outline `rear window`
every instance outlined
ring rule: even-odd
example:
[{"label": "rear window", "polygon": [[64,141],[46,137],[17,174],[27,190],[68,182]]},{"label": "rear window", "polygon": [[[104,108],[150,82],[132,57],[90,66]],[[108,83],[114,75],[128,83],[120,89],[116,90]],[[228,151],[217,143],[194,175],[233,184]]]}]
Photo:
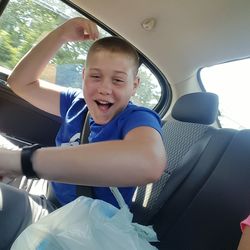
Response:
[{"label": "rear window", "polygon": [[[57,0],[10,0],[0,19],[0,69],[10,72],[22,57],[40,40],[49,32],[56,27],[70,18],[83,15],[71,7],[61,1]],[[64,45],[50,62],[43,73],[40,79],[64,86],[78,87],[82,87],[82,70],[87,52],[93,41],[81,43],[68,43]],[[139,74],[141,81],[141,86],[138,92],[133,98],[134,103],[153,109],[159,102],[163,93],[162,88],[157,76],[156,69],[154,72],[146,66],[143,62],[139,70]],[[101,37],[108,36],[112,36],[109,32],[99,27]]]},{"label": "rear window", "polygon": [[200,80],[206,91],[212,92],[216,93],[219,97],[219,112],[220,110],[219,120],[222,127],[239,129],[243,129],[250,128],[250,117],[249,113],[250,109],[250,75],[249,71],[250,67],[250,60],[248,57],[247,59],[239,60],[225,63],[204,68],[200,70]]}]

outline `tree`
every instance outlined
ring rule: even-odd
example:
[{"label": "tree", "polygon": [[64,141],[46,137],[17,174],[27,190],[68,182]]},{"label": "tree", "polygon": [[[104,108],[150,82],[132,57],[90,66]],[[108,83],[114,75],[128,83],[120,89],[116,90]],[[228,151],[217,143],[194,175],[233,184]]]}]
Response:
[{"label": "tree", "polygon": [[[30,0],[20,0],[22,1],[12,0],[3,14],[0,20],[0,30],[5,31],[9,36],[5,35],[2,39],[9,49],[8,53],[10,53],[9,57],[12,57],[11,53],[15,52],[14,59],[16,60],[6,63],[4,54],[0,54],[0,62],[3,66],[7,66],[13,68],[15,65],[30,48],[33,45],[43,37],[47,33],[66,20],[66,16],[61,15],[41,5],[41,3]],[[63,48],[53,60],[56,63],[70,63],[74,62],[76,63],[80,62],[78,59],[79,54],[86,52],[90,44],[72,46],[69,44],[63,47]],[[54,6],[61,1],[55,0],[50,0],[49,5]]]},{"label": "tree", "polygon": [[15,62],[15,55],[17,54],[17,50],[11,46],[11,39],[10,34],[3,30],[0,30],[0,45],[1,43],[0,49],[0,53],[1,61],[6,63],[5,64],[4,66],[10,69]]},{"label": "tree", "polygon": [[140,86],[135,96],[132,98],[133,102],[137,103],[137,104],[151,108],[155,108],[153,107],[158,103],[161,93],[161,89],[159,88],[159,84],[157,80],[153,74],[148,69],[143,63],[139,70],[138,74],[140,78]]},{"label": "tree", "polygon": [[2,54],[0,56],[0,63],[4,66],[8,66],[11,70],[15,65],[21,58],[39,38],[43,34],[51,29],[61,21],[59,16],[52,12],[48,12],[47,10],[43,8],[39,5],[30,0],[23,0],[19,1],[15,0],[12,0],[8,5],[2,16],[0,20],[0,30],[4,31],[9,34],[5,38],[5,45],[7,42],[10,49],[9,53],[16,53],[13,55],[8,55],[12,58],[14,56],[14,60],[10,62],[5,61]]},{"label": "tree", "polygon": [[[59,0],[11,0],[0,19],[0,65],[11,70],[28,51],[33,46],[49,32],[69,18],[76,16],[80,16],[82,15]],[[89,42],[69,43],[65,44],[58,52],[54,58],[49,62],[54,66],[56,74],[56,83],[62,85],[76,87],[81,87],[82,77],[82,66],[84,65],[86,56],[92,41],[87,41]],[[155,80],[150,72],[145,66],[140,69],[141,86],[137,94],[133,99],[136,103],[152,108],[153,108],[158,101],[160,96],[159,84]],[[101,31],[101,37],[110,35],[105,31]]]}]

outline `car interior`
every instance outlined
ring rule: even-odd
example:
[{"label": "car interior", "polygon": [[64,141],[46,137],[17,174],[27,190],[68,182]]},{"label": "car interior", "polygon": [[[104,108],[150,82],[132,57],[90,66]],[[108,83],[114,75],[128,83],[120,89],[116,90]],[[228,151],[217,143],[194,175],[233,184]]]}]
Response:
[{"label": "car interior", "polygon": [[[157,182],[137,187],[133,199],[131,210],[134,216],[134,221],[146,225],[152,225],[157,234],[159,241],[151,244],[162,250],[214,250],[218,249],[232,250],[237,249],[241,235],[240,222],[250,214],[250,147],[249,92],[240,86],[240,77],[231,79],[233,83],[232,89],[226,85],[221,86],[219,80],[214,80],[216,88],[206,84],[202,73],[216,65],[223,65],[228,63],[248,60],[250,53],[249,41],[250,37],[250,0],[213,0],[209,1],[201,0],[180,1],[162,0],[153,2],[147,0],[129,1],[37,0],[32,0],[40,6],[67,18],[66,12],[62,14],[62,8],[50,7],[53,1],[60,3],[94,21],[109,34],[121,37],[130,42],[139,52],[141,63],[157,78],[157,85],[152,86],[141,100],[142,105],[146,104],[161,116],[163,127],[163,136],[168,162],[163,175]],[[7,79],[13,67],[0,58],[0,146],[11,147],[38,143],[44,146],[55,146],[54,140],[60,125],[60,118],[39,110],[13,93],[7,83]],[[1,32],[2,27],[6,27],[4,16],[19,1],[11,0],[0,0],[0,57],[10,51],[4,42],[5,33]],[[40,187],[48,184],[44,181],[28,180],[24,178],[5,181],[12,185],[36,193]],[[230,118],[237,127],[231,126],[232,122],[226,124],[222,118],[228,117],[235,112],[247,121],[239,125],[235,118]],[[222,106],[225,100],[224,94],[228,95],[230,106],[229,111],[225,112],[227,105]],[[147,87],[143,80],[141,84],[142,91]],[[241,108],[231,108],[242,102]],[[248,88],[250,83],[249,79],[245,81]],[[149,96],[154,101],[143,99]]]}]

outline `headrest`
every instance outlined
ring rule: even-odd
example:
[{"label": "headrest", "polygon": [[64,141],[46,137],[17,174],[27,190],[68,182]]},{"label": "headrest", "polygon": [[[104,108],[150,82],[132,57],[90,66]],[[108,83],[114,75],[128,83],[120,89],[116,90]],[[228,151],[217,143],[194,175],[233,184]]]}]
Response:
[{"label": "headrest", "polygon": [[218,113],[218,97],[217,95],[213,93],[203,92],[195,92],[197,93],[192,93],[181,96],[176,102],[172,110],[172,117],[177,120],[185,122],[204,124],[208,125],[213,123],[216,121]]}]

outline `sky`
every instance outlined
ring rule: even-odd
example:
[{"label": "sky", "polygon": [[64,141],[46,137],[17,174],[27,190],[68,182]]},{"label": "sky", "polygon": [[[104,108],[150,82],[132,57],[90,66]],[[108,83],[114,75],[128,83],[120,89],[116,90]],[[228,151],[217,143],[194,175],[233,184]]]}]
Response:
[{"label": "sky", "polygon": [[241,129],[246,128],[250,128],[250,63],[250,59],[244,59],[213,66],[204,68],[201,71],[201,78],[205,88],[208,92],[212,92],[218,94],[219,98],[219,108],[224,118],[222,116],[223,127],[228,127]]}]

